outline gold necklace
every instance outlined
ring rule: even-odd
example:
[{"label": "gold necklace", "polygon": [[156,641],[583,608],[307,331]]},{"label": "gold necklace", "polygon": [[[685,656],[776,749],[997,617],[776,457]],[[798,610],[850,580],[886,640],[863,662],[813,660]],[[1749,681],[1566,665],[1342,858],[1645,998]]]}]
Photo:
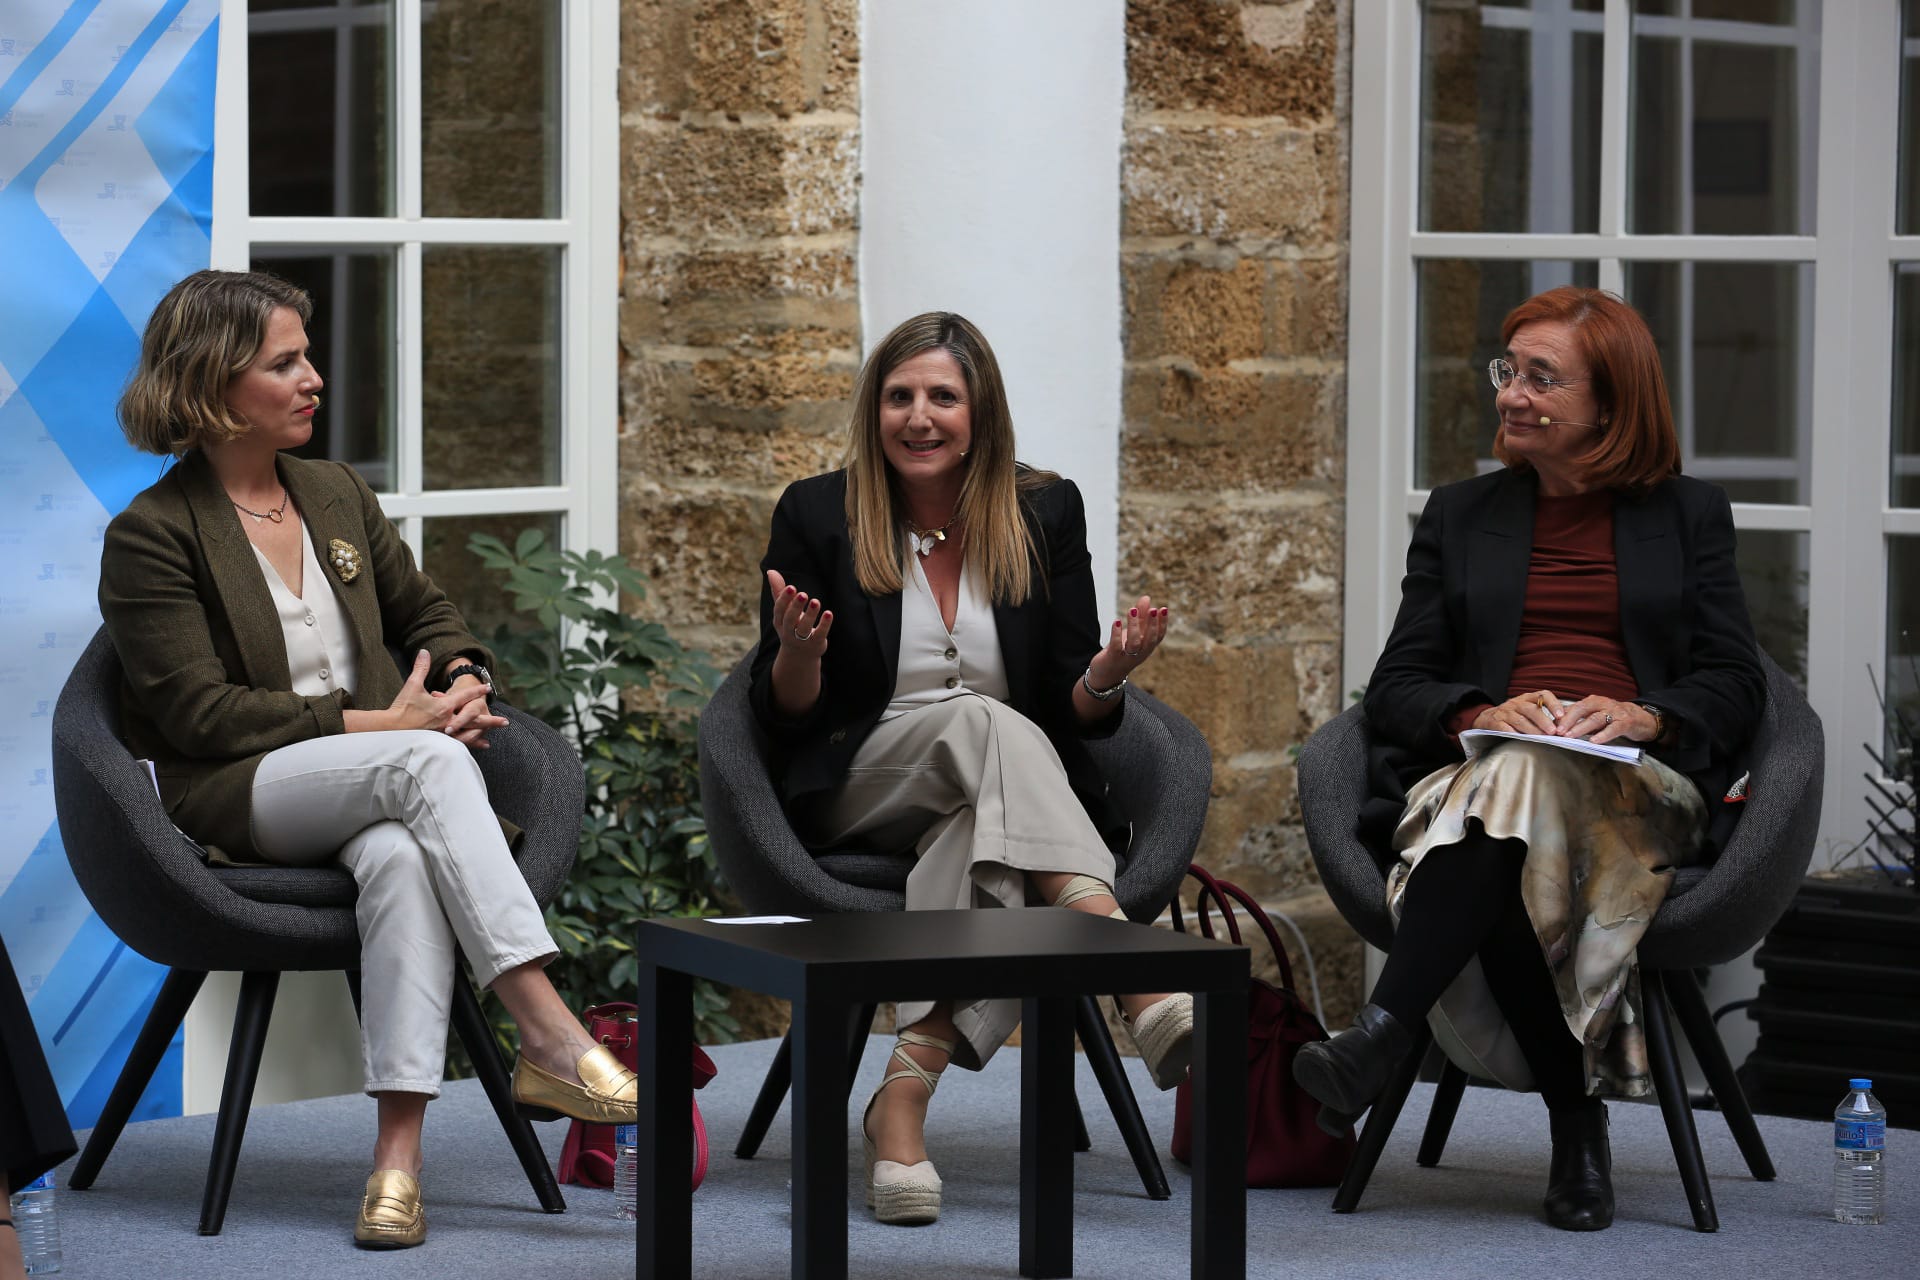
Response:
[{"label": "gold necklace", "polygon": [[958,520],[957,513],[941,526],[931,529],[922,529],[913,523],[912,519],[907,520],[912,547],[923,559],[932,553],[937,544],[946,540],[948,531]]},{"label": "gold necklace", "polygon": [[283,488],[283,496],[278,508],[265,512],[256,512],[231,499],[232,504],[241,511],[255,519],[256,522],[270,520],[276,524],[283,523],[284,513],[290,498],[290,491]]}]

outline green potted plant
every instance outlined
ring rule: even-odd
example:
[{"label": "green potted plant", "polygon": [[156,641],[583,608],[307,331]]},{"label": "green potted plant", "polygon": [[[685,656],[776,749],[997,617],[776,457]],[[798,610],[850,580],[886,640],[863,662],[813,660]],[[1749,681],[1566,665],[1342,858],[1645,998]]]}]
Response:
[{"label": "green potted plant", "polygon": [[[585,767],[587,791],[578,855],[567,884],[547,911],[547,923],[562,953],[548,969],[557,990],[576,1010],[629,995],[636,987],[635,924],[646,917],[713,915],[718,884],[699,796],[695,725],[720,677],[703,653],[686,649],[662,624],[622,611],[621,600],[644,604],[647,580],[617,556],[555,549],[540,530],[527,530],[510,546],[492,535],[474,534],[467,547],[486,567],[502,576],[518,619],[492,636],[499,680],[514,705],[541,718],[577,744]],[[733,1038],[738,1029],[721,990],[703,981],[694,991],[695,1037],[709,1043]]]}]

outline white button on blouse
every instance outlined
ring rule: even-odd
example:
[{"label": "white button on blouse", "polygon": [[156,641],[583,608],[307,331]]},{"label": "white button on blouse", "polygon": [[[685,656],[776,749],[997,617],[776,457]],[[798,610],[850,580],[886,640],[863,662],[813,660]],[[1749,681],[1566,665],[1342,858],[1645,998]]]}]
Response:
[{"label": "white button on blouse", "polygon": [[357,645],[348,619],[334,591],[334,580],[321,566],[315,554],[309,530],[301,520],[302,569],[302,593],[295,596],[256,545],[253,550],[275,604],[285,642],[293,691],[303,696],[324,696],[339,688],[353,692],[357,673]]},{"label": "white button on blouse", "polygon": [[1010,694],[990,596],[983,584],[963,568],[953,627],[949,631],[924,573],[919,555],[908,554],[909,565],[902,594],[900,643],[894,696],[880,719],[885,720],[966,693],[978,693],[1004,702]]}]

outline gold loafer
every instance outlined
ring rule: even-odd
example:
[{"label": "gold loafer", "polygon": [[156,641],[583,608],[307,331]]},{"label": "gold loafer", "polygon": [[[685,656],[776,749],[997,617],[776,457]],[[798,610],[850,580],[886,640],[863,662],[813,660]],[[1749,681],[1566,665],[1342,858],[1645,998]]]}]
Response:
[{"label": "gold loafer", "polygon": [[522,1056],[517,1060],[512,1081],[512,1097],[533,1119],[556,1119],[563,1116],[593,1123],[615,1125],[637,1123],[637,1075],[620,1063],[605,1045],[595,1045],[575,1066],[583,1084],[563,1080]]},{"label": "gold loafer", "polygon": [[413,1247],[425,1242],[427,1228],[419,1183],[413,1175],[397,1169],[375,1170],[368,1178],[354,1233],[356,1243],[363,1248],[392,1249]]}]

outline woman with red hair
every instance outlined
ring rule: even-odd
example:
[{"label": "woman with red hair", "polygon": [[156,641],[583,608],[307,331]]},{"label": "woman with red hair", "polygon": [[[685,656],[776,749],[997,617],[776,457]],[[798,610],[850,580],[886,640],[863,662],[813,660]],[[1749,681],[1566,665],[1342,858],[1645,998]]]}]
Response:
[{"label": "woman with red hair", "polygon": [[[1659,356],[1643,318],[1615,295],[1569,286],[1532,297],[1503,322],[1504,353],[1490,364],[1500,422],[1493,449],[1504,469],[1433,490],[1411,541],[1398,616],[1366,691],[1374,798],[1362,813],[1361,831],[1386,866],[1396,937],[1370,1001],[1347,1031],[1298,1055],[1296,1077],[1323,1104],[1322,1125],[1340,1127],[1369,1106],[1413,1044],[1409,1026],[1425,1017],[1450,1056],[1476,1074],[1540,1092],[1549,1110],[1553,1145],[1545,1216],[1563,1230],[1601,1230],[1614,1216],[1605,1110],[1598,1092],[1635,1097],[1650,1091],[1633,953],[1679,866],[1710,858],[1738,809],[1713,803],[1741,771],[1740,755],[1763,709],[1764,678],[1737,573],[1730,505],[1722,489],[1683,475]],[[1565,740],[1642,748],[1638,764],[1565,749]],[[1467,758],[1459,734],[1473,728],[1517,734]]]}]

